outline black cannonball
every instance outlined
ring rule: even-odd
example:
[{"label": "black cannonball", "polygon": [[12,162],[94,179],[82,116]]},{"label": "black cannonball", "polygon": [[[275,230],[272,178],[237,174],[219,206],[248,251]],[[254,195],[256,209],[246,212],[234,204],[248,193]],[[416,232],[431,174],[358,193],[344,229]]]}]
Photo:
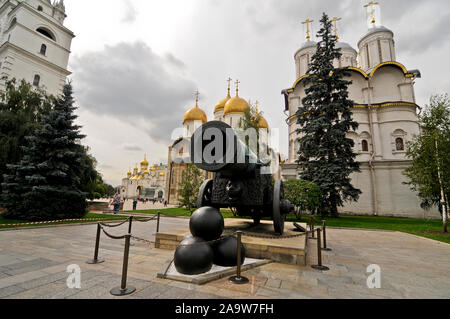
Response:
[{"label": "black cannonball", "polygon": [[[214,255],[213,264],[224,267],[232,267],[237,266],[237,238],[230,236],[228,237],[224,237],[223,239],[212,244]],[[241,242],[241,266],[244,262],[246,253],[245,247]]]},{"label": "black cannonball", "polygon": [[175,267],[178,272],[182,274],[189,275],[197,275],[205,273],[211,270],[213,263],[213,259],[214,255],[211,246],[202,239],[197,237],[191,237],[183,240],[177,248],[174,255],[174,261]]},{"label": "black cannonball", "polygon": [[202,238],[206,241],[211,241],[220,238],[224,229],[224,219],[218,208],[211,207],[203,207],[196,210],[191,216],[189,225],[191,233],[193,236]]}]

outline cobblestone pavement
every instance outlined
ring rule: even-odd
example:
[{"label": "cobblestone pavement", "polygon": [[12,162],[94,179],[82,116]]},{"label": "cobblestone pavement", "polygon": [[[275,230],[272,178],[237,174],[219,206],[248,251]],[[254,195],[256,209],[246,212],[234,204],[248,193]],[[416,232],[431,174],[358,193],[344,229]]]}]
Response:
[{"label": "cobblestone pavement", "polygon": [[[113,297],[109,292],[112,288],[120,285],[124,241],[101,237],[100,256],[107,261],[98,265],[87,265],[85,261],[92,258],[97,225],[78,226],[68,226],[0,232],[0,298],[100,298],[162,298],[166,299],[267,298],[450,298],[450,245],[396,232],[334,229],[327,229],[328,245],[334,250],[323,253],[323,263],[331,269],[326,272],[316,271],[309,266],[316,261],[316,241],[310,240],[308,246],[309,252],[308,265],[303,267],[284,265],[273,263],[242,273],[251,280],[248,285],[232,285],[226,278],[200,286],[156,278],[156,274],[164,269],[173,256],[173,251],[158,250],[150,245],[137,242],[130,248],[130,259],[127,284],[137,287],[136,293],[126,297]],[[78,264],[81,268],[81,289],[68,289],[66,282],[68,276],[67,265]],[[367,266],[377,264],[381,269],[381,289],[367,289]],[[154,241],[155,223],[136,223],[133,227],[133,235]],[[178,218],[163,218],[161,225],[162,231],[188,225],[188,219]],[[108,230],[115,235],[123,235],[127,229],[126,225]]]}]

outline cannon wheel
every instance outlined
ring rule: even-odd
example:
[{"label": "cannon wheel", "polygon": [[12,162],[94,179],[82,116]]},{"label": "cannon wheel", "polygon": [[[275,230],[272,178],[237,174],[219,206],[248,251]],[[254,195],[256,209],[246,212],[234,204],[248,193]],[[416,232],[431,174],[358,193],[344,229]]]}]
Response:
[{"label": "cannon wheel", "polygon": [[284,198],[284,190],[282,182],[280,180],[276,180],[274,186],[273,209],[273,218],[274,228],[275,232],[281,235],[283,235],[284,231],[284,224],[286,216],[286,215],[282,213],[281,208],[281,202]]},{"label": "cannon wheel", "polygon": [[199,208],[207,206],[211,206],[212,195],[213,181],[214,180],[210,179],[204,182],[200,188],[197,200],[197,208]]}]

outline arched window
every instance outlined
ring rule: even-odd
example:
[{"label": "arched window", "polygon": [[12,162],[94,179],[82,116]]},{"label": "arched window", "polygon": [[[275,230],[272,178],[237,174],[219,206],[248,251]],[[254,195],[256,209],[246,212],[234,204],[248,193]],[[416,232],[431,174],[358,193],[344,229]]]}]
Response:
[{"label": "arched window", "polygon": [[17,18],[15,17],[14,17],[11,22],[10,24],[10,28],[14,26],[17,22]]},{"label": "arched window", "polygon": [[39,5],[37,9],[39,11],[43,11],[43,7]]},{"label": "arched window", "polygon": [[369,151],[369,147],[368,142],[367,140],[362,140],[361,144],[362,146],[362,150],[363,152],[367,152]]},{"label": "arched window", "polygon": [[53,33],[49,30],[45,28],[41,28],[43,27],[39,28],[36,31],[41,34],[55,41],[56,39]]},{"label": "arched window", "polygon": [[34,86],[38,87],[40,83],[40,75],[36,74],[34,77],[33,84]]},{"label": "arched window", "polygon": [[404,140],[401,138],[397,138],[396,141],[396,150],[399,151],[404,151]]},{"label": "arched window", "polygon": [[47,46],[44,44],[41,45],[40,54],[44,55],[46,54]]}]

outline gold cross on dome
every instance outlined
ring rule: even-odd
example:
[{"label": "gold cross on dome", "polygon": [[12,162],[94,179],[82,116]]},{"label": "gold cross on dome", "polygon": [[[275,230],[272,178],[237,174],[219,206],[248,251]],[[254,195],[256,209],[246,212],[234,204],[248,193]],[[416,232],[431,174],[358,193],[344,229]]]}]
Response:
[{"label": "gold cross on dome", "polygon": [[371,10],[371,19],[372,17],[371,23],[374,24],[375,24],[376,20],[375,22],[374,9],[374,5],[378,5],[379,3],[377,2],[371,1],[367,4],[363,6],[366,8],[370,6]]},{"label": "gold cross on dome", "polygon": [[238,80],[235,81],[236,89],[236,95],[238,95],[239,89],[239,87],[240,81]]},{"label": "gold cross on dome", "polygon": [[198,107],[199,96],[200,94],[198,90],[197,90],[195,94],[196,98],[196,106]]},{"label": "gold cross on dome", "polygon": [[259,105],[259,103],[258,99],[255,103],[256,111],[256,113],[259,113],[258,107]]},{"label": "gold cross on dome", "polygon": [[341,18],[335,17],[331,20],[334,22],[334,30],[336,41],[339,39],[337,27],[337,21],[339,21],[343,19]]},{"label": "gold cross on dome", "polygon": [[231,85],[232,79],[230,76],[227,80],[228,84],[228,94],[230,94]]},{"label": "gold cross on dome", "polygon": [[300,23],[308,25],[307,26],[306,39],[309,41],[311,37],[310,36],[310,26],[309,28],[310,23],[314,22],[314,20],[307,19],[306,21]]}]

